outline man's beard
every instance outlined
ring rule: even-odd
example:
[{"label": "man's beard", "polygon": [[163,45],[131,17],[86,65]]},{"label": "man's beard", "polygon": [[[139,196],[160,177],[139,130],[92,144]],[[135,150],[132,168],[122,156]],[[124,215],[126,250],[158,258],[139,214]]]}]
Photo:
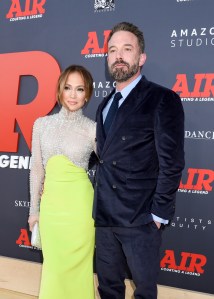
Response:
[{"label": "man's beard", "polygon": [[[109,72],[113,78],[116,82],[124,82],[131,78],[132,77],[138,72],[139,68],[139,61],[138,61],[134,64],[131,67],[130,64],[122,60],[118,60],[120,61],[117,61],[110,66],[109,67]],[[114,68],[117,64],[123,64],[127,66],[127,69],[124,69],[124,67]]]}]

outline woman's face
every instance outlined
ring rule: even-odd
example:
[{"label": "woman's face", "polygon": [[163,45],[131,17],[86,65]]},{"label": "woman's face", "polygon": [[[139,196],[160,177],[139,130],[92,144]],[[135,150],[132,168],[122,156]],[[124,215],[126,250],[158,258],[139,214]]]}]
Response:
[{"label": "woman's face", "polygon": [[86,99],[86,94],[84,81],[82,77],[78,72],[74,72],[69,75],[65,84],[64,89],[62,95],[62,105],[71,111],[76,111],[83,107],[85,103]]}]

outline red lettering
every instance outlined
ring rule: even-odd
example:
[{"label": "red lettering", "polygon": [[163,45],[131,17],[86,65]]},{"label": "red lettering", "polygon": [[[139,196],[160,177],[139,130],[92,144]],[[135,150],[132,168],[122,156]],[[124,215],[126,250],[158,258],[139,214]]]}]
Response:
[{"label": "red lettering", "polygon": [[107,52],[107,41],[110,31],[111,30],[105,30],[103,34],[104,36],[104,41],[102,49],[101,47],[100,49],[99,44],[97,34],[96,32],[89,32],[88,35],[88,39],[86,43],[84,48],[82,49],[81,54],[89,54],[91,48],[91,53],[93,54],[97,53],[98,54],[102,54]]},{"label": "red lettering", "polygon": [[38,4],[38,0],[34,0],[33,2],[33,6],[32,9],[31,14],[36,14],[40,13],[38,14],[43,14],[45,13],[45,9],[43,7],[46,1],[47,0],[41,0]]},{"label": "red lettering", "polygon": [[[205,169],[195,169],[189,168],[188,171],[188,178],[186,184],[183,184],[181,180],[179,188],[182,189],[186,189],[191,190],[189,189],[199,190],[212,191],[213,187],[211,185],[214,181],[214,172],[213,170]],[[193,181],[195,181],[195,184],[193,184]]]},{"label": "red lettering", "polygon": [[206,256],[199,254],[191,254],[191,259],[189,267],[186,268],[186,271],[193,272],[204,273],[204,270],[201,268],[206,264],[207,260]]},{"label": "red lettering", "polygon": [[212,85],[214,78],[214,74],[206,74],[206,84],[205,82],[204,92],[201,93],[201,97],[207,97],[214,96],[214,85]]},{"label": "red lettering", "polygon": [[[38,117],[46,115],[52,110],[56,103],[55,94],[55,89],[57,80],[60,73],[60,70],[56,60],[50,55],[44,52],[32,51],[34,52],[26,52],[3,54],[0,55],[0,63],[1,67],[0,70],[1,86],[0,91],[0,101],[2,109],[0,109],[0,151],[13,152],[17,152],[18,146],[18,140],[19,134],[15,130],[16,120],[30,150],[31,144],[32,127],[34,122]],[[18,95],[19,91],[20,77],[28,75],[34,76],[38,83],[38,91],[36,97],[29,103],[22,105],[18,105]]]},{"label": "red lettering", "polygon": [[174,252],[173,250],[165,250],[165,255],[161,261],[160,264],[161,268],[165,268],[168,266],[169,270],[170,269],[185,271],[201,273],[204,273],[204,269],[201,268],[206,264],[207,260],[206,256],[199,254],[192,253],[186,252],[181,252],[181,260],[180,265],[176,265],[175,257]]},{"label": "red lettering", "polygon": [[110,34],[111,30],[105,30],[103,34],[104,35],[104,39],[103,48],[100,49],[100,53],[107,53],[108,51],[108,46],[107,42],[109,34]]},{"label": "red lettering", "polygon": [[185,271],[186,270],[186,266],[188,258],[191,257],[191,254],[187,252],[181,252],[181,258],[182,256],[180,264],[177,268],[179,270]]},{"label": "red lettering", "polygon": [[198,173],[198,169],[194,169],[190,168],[188,170],[188,176],[187,181],[185,185],[184,185],[181,180],[179,188],[182,189],[193,189],[193,182],[195,175],[196,174]]},{"label": "red lettering", "polygon": [[9,11],[7,15],[6,14],[6,18],[13,18],[14,16],[17,17],[23,16],[23,12],[22,14],[20,3],[19,0],[12,0],[12,3]]},{"label": "red lettering", "polygon": [[[43,7],[46,2],[46,0],[42,0],[39,2],[38,2],[39,0],[25,0],[25,9],[26,10],[22,11],[20,3],[20,0],[12,0],[12,3],[9,11],[7,15],[6,14],[6,18],[10,18],[17,17],[25,16],[37,14],[43,14],[45,13],[45,9]],[[30,10],[30,6],[31,2],[32,1],[32,10]]]},{"label": "red lettering", "polygon": [[193,97],[199,97],[201,96],[200,87],[201,89],[202,80],[205,79],[206,75],[204,74],[195,74],[194,79],[195,77],[195,83],[193,92],[190,93],[190,96]]},{"label": "red lettering", "polygon": [[175,261],[174,251],[170,250],[165,250],[165,255],[161,261],[160,264],[161,267],[164,268],[168,265],[168,268],[173,269],[177,269],[177,267]]},{"label": "red lettering", "polygon": [[174,91],[177,93],[180,93],[180,97],[189,97],[190,95],[190,93],[188,87],[187,79],[186,74],[177,74],[176,79],[178,80],[175,83],[175,84],[172,89]]},{"label": "red lettering", "polygon": [[[193,91],[191,93],[189,90],[188,85],[187,78],[186,74],[177,74],[176,79],[176,81],[172,89],[179,94],[180,94],[180,97],[207,97],[214,96],[214,86],[213,82],[214,78],[214,73],[209,73],[211,74],[195,74],[194,79],[195,77],[195,82]],[[203,91],[201,90],[203,87],[202,82],[205,81],[205,83]]]},{"label": "red lettering", "polygon": [[99,47],[98,40],[96,32],[89,32],[88,35],[88,40],[85,46],[81,52],[81,54],[89,54],[89,49],[92,49],[92,53],[100,53],[100,49]]},{"label": "red lettering", "polygon": [[194,187],[195,190],[202,190],[204,187],[204,190],[208,191],[212,191],[212,188],[211,183],[213,183],[214,181],[214,171],[206,169],[200,169],[199,171],[198,169],[199,176],[198,174],[198,179],[197,183]]},{"label": "red lettering", "polygon": [[27,230],[25,229],[21,229],[20,231],[20,235],[18,239],[16,240],[16,244],[20,245],[24,245],[29,246],[31,245],[28,235]]},{"label": "red lettering", "polygon": [[30,5],[31,0],[24,0],[26,1],[25,4],[25,9],[24,16],[29,15],[31,14]]}]

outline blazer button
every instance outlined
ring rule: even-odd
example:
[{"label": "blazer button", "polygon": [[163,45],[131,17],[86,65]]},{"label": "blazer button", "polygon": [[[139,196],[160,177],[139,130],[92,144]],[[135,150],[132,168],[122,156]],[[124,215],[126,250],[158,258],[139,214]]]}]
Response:
[{"label": "blazer button", "polygon": [[127,139],[126,138],[125,136],[122,136],[122,139],[123,141]]},{"label": "blazer button", "polygon": [[115,165],[118,163],[115,161],[113,161],[112,164]]},{"label": "blazer button", "polygon": [[104,161],[102,160],[98,161],[101,163],[99,164],[103,164]]},{"label": "blazer button", "polygon": [[112,185],[112,188],[115,189],[118,187],[116,185]]}]

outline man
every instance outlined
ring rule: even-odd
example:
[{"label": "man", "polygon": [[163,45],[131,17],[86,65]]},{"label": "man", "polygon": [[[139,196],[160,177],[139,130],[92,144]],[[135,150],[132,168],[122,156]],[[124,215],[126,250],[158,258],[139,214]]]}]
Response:
[{"label": "man", "polygon": [[175,211],[175,196],[181,177],[181,172],[184,166],[184,117],[183,110],[179,96],[171,90],[148,81],[141,73],[141,69],[147,59],[144,50],[144,40],[143,33],[133,24],[123,22],[113,27],[108,40],[108,70],[116,82],[116,89],[99,105],[97,113],[97,152],[99,160],[95,190],[95,196],[93,213],[96,227],[96,267],[99,283],[99,292],[102,299],[125,299],[125,293],[125,268],[128,264],[136,288],[134,295],[136,299],[157,299],[157,279],[159,268],[159,252],[161,241],[162,227],[172,219]]}]

